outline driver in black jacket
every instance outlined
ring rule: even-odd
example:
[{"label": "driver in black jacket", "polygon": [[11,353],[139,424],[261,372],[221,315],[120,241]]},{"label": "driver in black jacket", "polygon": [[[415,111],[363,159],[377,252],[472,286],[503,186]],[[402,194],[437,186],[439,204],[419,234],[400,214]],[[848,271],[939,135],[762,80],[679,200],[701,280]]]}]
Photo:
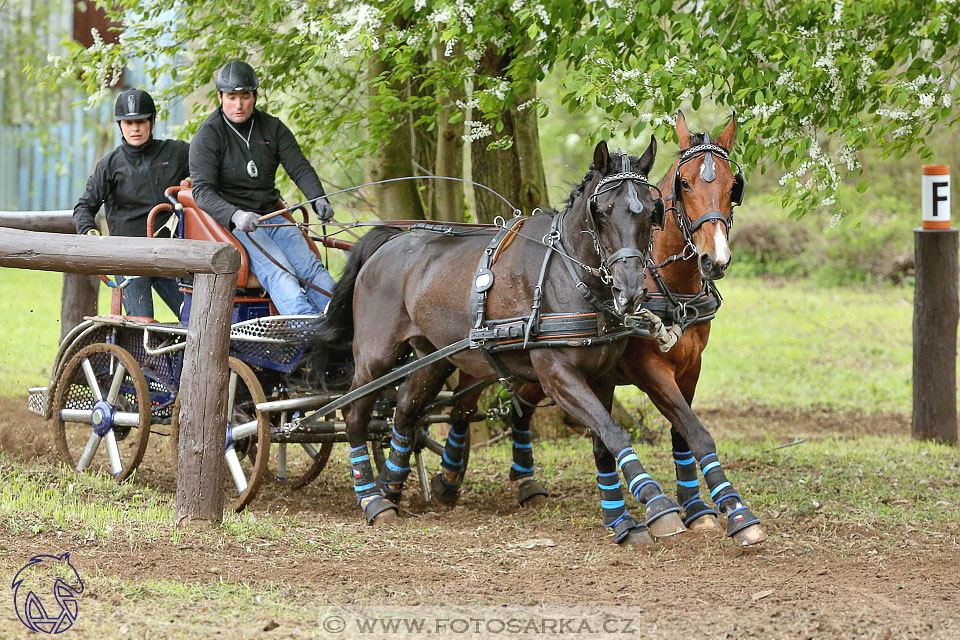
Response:
[{"label": "driver in black jacket", "polygon": [[[121,144],[98,162],[74,210],[73,216],[78,234],[99,235],[94,216],[105,205],[106,222],[110,235],[142,237],[146,235],[146,218],[154,206],[165,201],[163,193],[167,187],[179,184],[189,173],[189,145],[183,141],[153,139],[152,132],[156,116],[154,101],[146,91],[129,89],[118,96],[115,106],[115,117],[123,137]],[[151,287],[157,291],[165,303],[178,315],[183,299],[176,278],[138,277],[130,280],[123,289],[123,304],[127,315],[153,317],[154,312]],[[170,213],[160,213],[153,222],[156,229],[165,223]],[[123,282],[124,276],[117,276],[118,281]]]},{"label": "driver in black jacket", "polygon": [[[248,252],[251,271],[256,275],[282,315],[318,314],[324,311],[335,282],[321,261],[312,251],[298,228],[291,226],[258,227],[258,216],[274,211],[280,195],[275,185],[276,174],[281,164],[312,204],[320,219],[329,219],[334,214],[316,173],[302,152],[293,134],[279,119],[255,108],[260,83],[253,68],[244,61],[233,60],[220,69],[216,78],[217,95],[220,105],[202,124],[191,142],[190,169],[194,199],[199,207],[232,232]],[[285,222],[280,218],[270,222]]]}]

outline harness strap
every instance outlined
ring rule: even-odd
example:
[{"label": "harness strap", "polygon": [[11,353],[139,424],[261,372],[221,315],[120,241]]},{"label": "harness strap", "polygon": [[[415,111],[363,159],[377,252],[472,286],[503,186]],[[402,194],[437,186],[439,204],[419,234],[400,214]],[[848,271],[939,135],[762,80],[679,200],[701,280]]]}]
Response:
[{"label": "harness strap", "polygon": [[479,328],[483,325],[485,317],[485,305],[488,293],[494,282],[494,275],[491,269],[497,249],[508,233],[512,231],[515,236],[519,227],[525,219],[521,217],[512,219],[499,229],[482,254],[471,286],[469,301],[469,310],[470,316],[473,320],[474,328]]}]

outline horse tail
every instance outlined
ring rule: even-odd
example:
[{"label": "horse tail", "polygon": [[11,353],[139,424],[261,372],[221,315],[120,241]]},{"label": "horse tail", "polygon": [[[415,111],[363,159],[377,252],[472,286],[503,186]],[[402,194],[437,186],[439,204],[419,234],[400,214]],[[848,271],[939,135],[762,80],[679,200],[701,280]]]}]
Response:
[{"label": "horse tail", "polygon": [[364,265],[383,244],[400,234],[402,230],[395,227],[376,227],[366,234],[350,249],[348,261],[343,274],[333,289],[332,296],[326,311],[325,321],[311,338],[312,344],[333,344],[352,339],[354,328],[353,305],[355,284],[361,270]]}]

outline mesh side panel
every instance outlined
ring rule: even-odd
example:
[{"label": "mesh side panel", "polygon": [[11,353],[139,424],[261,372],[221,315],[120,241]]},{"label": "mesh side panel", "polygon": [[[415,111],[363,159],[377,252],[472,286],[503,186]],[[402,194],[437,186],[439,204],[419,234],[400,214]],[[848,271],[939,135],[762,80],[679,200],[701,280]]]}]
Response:
[{"label": "mesh side panel", "polygon": [[47,395],[47,387],[37,387],[28,389],[28,407],[30,411],[39,415],[43,416],[45,408]]},{"label": "mesh side panel", "polygon": [[[123,329],[118,331],[117,344],[127,350],[140,364],[149,387],[152,407],[151,412],[154,419],[164,422],[168,421],[172,414],[172,406],[177,393],[183,352],[179,351],[172,353],[157,355],[148,355],[143,344],[143,331],[136,329]],[[179,343],[185,341],[185,335],[150,333],[150,348],[154,349],[171,344]]]},{"label": "mesh side panel", "polygon": [[[231,329],[231,354],[245,361],[288,372],[299,360],[305,350],[304,344],[312,329],[317,325],[319,316],[292,316],[290,317],[271,317],[259,318],[234,325]],[[249,338],[278,340],[282,342],[250,342]]]}]

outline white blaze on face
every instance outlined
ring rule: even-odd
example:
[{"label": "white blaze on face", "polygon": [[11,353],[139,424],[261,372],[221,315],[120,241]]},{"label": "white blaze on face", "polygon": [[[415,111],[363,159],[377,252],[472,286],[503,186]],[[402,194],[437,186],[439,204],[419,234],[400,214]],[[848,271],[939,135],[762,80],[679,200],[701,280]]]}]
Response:
[{"label": "white blaze on face", "polygon": [[719,265],[725,265],[731,260],[731,254],[728,245],[724,226],[721,224],[715,224],[714,244],[715,250],[715,257],[714,261]]}]

